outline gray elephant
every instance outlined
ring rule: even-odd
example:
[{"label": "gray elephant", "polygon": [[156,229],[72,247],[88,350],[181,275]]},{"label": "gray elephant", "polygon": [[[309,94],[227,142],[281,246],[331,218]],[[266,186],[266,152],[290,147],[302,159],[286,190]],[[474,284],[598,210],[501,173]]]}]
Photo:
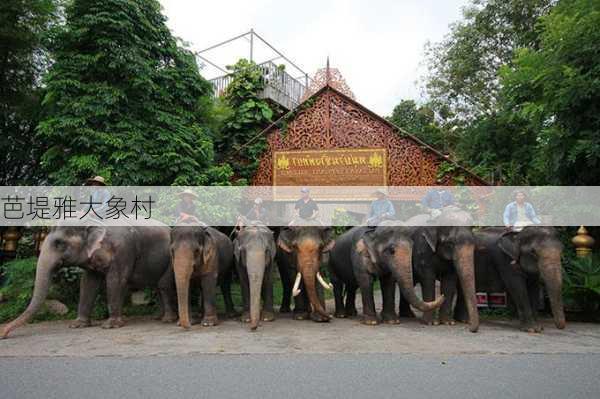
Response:
[{"label": "gray elephant", "polygon": [[[235,260],[244,302],[244,312],[242,316],[242,320],[250,323],[251,330],[256,330],[260,321],[274,321],[272,271],[276,252],[276,247],[273,232],[267,227],[261,224],[251,224],[241,228],[233,242]],[[261,318],[261,296],[264,304]]]},{"label": "gray elephant", "polygon": [[[477,290],[483,292],[499,292],[506,291],[516,306],[520,322],[520,329],[529,332],[541,332],[542,328],[536,319],[539,296],[540,282],[543,282],[547,291],[556,327],[562,329],[566,326],[562,297],[562,272],[561,263],[562,243],[553,227],[529,226],[518,233],[510,232],[501,227],[484,228],[476,232],[475,273]],[[465,317],[465,305],[463,301],[457,301],[455,316],[459,320]]]},{"label": "gray elephant", "polygon": [[[446,207],[435,220],[431,221],[429,215],[418,215],[406,221],[407,225],[413,226],[413,232],[412,237],[414,242],[413,263],[415,282],[421,284],[424,301],[432,301],[435,297],[435,287],[436,279],[441,282],[441,293],[446,297],[446,301],[441,307],[439,313],[439,322],[443,324],[454,324],[452,304],[455,296],[459,295],[464,302],[468,315],[469,328],[471,332],[477,332],[479,327],[479,316],[477,308],[475,284],[474,253],[475,241],[472,231],[472,219],[469,213],[456,207]],[[423,323],[428,324],[438,324],[433,318],[433,311],[423,313]],[[406,306],[400,309],[403,316],[410,312]]]},{"label": "gray elephant", "polygon": [[173,272],[170,266],[169,243],[169,228],[165,226],[109,226],[60,226],[52,228],[43,243],[37,263],[34,291],[31,301],[27,308],[18,318],[7,325],[2,333],[2,337],[6,337],[12,330],[26,323],[37,312],[47,296],[52,273],[63,265],[75,265],[84,269],[80,281],[80,294],[77,319],[70,326],[75,328],[90,326],[92,309],[101,284],[105,280],[109,313],[109,319],[103,323],[102,328],[121,327],[124,323],[122,316],[123,301],[129,289],[141,289],[147,287],[159,288],[163,321],[174,321],[178,318],[175,309],[175,293]]},{"label": "gray elephant", "polygon": [[[289,268],[295,270],[296,276],[292,289],[295,303],[294,312],[295,319],[299,320],[306,319],[309,315],[309,306],[311,319],[318,322],[326,322],[330,320],[330,315],[326,312],[323,294],[317,287],[321,286],[327,289],[332,289],[331,285],[325,281],[320,271],[323,256],[334,246],[333,231],[332,227],[324,227],[319,224],[315,226],[293,226],[283,227],[280,231],[277,243],[280,249],[290,255],[286,264]],[[279,255],[278,259],[285,258]]]},{"label": "gray elephant", "polygon": [[[412,264],[412,252],[413,248],[412,229],[408,227],[392,225],[385,222],[376,227],[355,227],[337,238],[330,257],[330,266],[333,280],[336,284],[341,281],[351,289],[356,286],[360,287],[364,313],[363,324],[374,325],[379,323],[375,309],[373,290],[373,283],[376,278],[380,280],[383,300],[383,307],[381,317],[385,323],[395,324],[400,322],[395,310],[395,288],[397,282],[402,293],[411,305],[422,311],[429,311],[439,308],[445,300],[443,296],[431,302],[423,302],[415,293],[414,288]],[[343,309],[337,309],[343,302],[339,296],[343,290],[333,288],[336,295],[336,314],[340,314]],[[343,312],[353,312],[353,306],[347,302],[344,308]]]},{"label": "gray elephant", "polygon": [[235,316],[235,311],[230,290],[234,265],[233,260],[233,248],[232,243],[228,236],[209,226],[187,225],[177,225],[171,231],[171,253],[176,285],[179,313],[179,325],[187,330],[191,327],[190,306],[190,284],[197,284],[201,289],[201,297],[199,301],[202,326],[215,326],[218,322],[216,303],[216,287],[220,284],[228,316]]}]

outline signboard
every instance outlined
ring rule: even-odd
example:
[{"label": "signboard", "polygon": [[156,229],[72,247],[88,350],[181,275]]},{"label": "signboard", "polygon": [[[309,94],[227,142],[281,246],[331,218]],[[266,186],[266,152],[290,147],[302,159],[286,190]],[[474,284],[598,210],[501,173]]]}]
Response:
[{"label": "signboard", "polygon": [[[340,198],[339,191],[332,188],[328,190],[326,186],[369,186],[383,187],[387,185],[387,150],[382,148],[364,149],[303,150],[297,151],[275,151],[273,155],[273,186],[307,186],[312,188],[312,197],[320,199],[336,199],[359,200],[372,199],[372,190],[369,190],[367,195],[353,195],[347,198]],[[275,189],[277,199],[284,200],[288,191]],[[293,196],[297,197],[297,190],[293,190]]]},{"label": "signboard", "polygon": [[387,186],[387,150],[380,148],[375,149],[343,149],[321,150],[291,151],[275,151],[273,155],[273,186]]}]

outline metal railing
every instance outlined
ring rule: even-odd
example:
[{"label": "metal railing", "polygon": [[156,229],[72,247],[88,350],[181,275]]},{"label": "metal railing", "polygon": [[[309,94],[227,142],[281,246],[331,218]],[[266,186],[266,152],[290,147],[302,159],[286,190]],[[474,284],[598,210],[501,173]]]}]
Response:
[{"label": "metal railing", "polygon": [[[294,78],[283,69],[271,61],[267,61],[256,66],[260,70],[263,81],[265,85],[264,90],[258,95],[262,98],[271,100],[289,110],[293,109],[300,104],[300,100],[306,90],[306,83]],[[213,86],[215,96],[222,96],[233,79],[235,74],[229,74],[209,80]]]}]

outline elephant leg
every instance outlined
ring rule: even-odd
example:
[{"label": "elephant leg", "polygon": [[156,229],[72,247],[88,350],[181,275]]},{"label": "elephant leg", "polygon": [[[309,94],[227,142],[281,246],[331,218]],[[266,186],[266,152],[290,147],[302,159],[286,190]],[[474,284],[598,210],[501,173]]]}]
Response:
[{"label": "elephant leg", "polygon": [[469,323],[469,318],[465,300],[464,301],[464,296],[462,292],[462,289],[459,284],[457,287],[457,292],[455,308],[454,313],[454,320],[463,323]]},{"label": "elephant leg", "polygon": [[176,291],[174,290],[175,284],[174,274],[171,268],[161,277],[158,284],[159,298],[161,306],[161,320],[164,322],[171,323],[177,321]]},{"label": "elephant leg", "polygon": [[308,319],[310,315],[309,308],[309,302],[305,287],[303,281],[300,286],[301,293],[294,298],[294,308],[293,312],[295,320],[304,320]]},{"label": "elephant leg", "polygon": [[[432,272],[427,272],[420,280],[423,300],[426,302],[431,302],[435,300],[436,275]],[[422,318],[421,320],[423,324],[429,325],[433,325],[435,322],[435,311],[433,310],[423,312]]]},{"label": "elephant leg", "polygon": [[537,314],[539,306],[540,300],[540,287],[539,283],[536,279],[532,279],[527,281],[527,291],[532,312],[532,320],[536,329],[536,332],[540,332],[544,329],[537,321]]},{"label": "elephant leg", "polygon": [[293,283],[289,269],[287,268],[285,264],[280,264],[284,262],[280,260],[278,262],[278,267],[282,289],[282,295],[281,304],[279,310],[280,313],[291,313],[291,307],[292,289]]},{"label": "elephant leg", "polygon": [[505,282],[508,291],[516,306],[518,315],[520,322],[520,330],[528,332],[541,332],[541,326],[537,325],[535,322],[528,293],[526,281],[524,276],[520,274],[514,276]]},{"label": "elephant leg", "polygon": [[218,322],[216,302],[216,296],[217,276],[214,274],[207,274],[202,277],[201,283],[202,289],[202,293],[204,308],[204,314],[202,320],[202,326],[215,326]]},{"label": "elephant leg", "polygon": [[356,302],[356,292],[358,288],[356,285],[352,284],[353,285],[346,285],[346,292],[345,315],[347,317],[353,317],[357,315]]},{"label": "elephant leg", "polygon": [[239,316],[235,309],[232,298],[231,291],[231,285],[233,276],[231,270],[224,274],[222,282],[220,286],[223,296],[226,309],[226,314],[228,318],[233,318]]},{"label": "elephant leg", "polygon": [[272,279],[272,271],[270,266],[268,266],[265,271],[265,275],[263,279],[263,283],[261,293],[263,302],[262,321],[272,321],[275,319],[274,308],[273,282]]},{"label": "elephant leg", "polygon": [[360,288],[363,307],[363,323],[369,325],[375,325],[379,323],[376,313],[373,292],[373,277],[369,274],[363,271],[358,277],[359,284]]},{"label": "elephant leg", "polygon": [[243,309],[241,317],[241,321],[246,323],[250,322],[249,303],[250,303],[249,292],[249,280],[246,268],[238,264],[237,270],[240,282],[240,287],[242,299],[242,304]]},{"label": "elephant leg", "polygon": [[70,325],[71,328],[78,328],[91,326],[91,315],[95,301],[97,297],[99,288],[102,282],[102,275],[84,269],[80,282],[80,291],[77,317]]},{"label": "elephant leg", "polygon": [[109,317],[102,325],[102,328],[117,328],[121,327],[125,324],[122,317],[123,304],[127,290],[127,282],[124,276],[120,275],[118,267],[114,267],[107,273],[106,280],[107,301],[108,305]]},{"label": "elephant leg", "polygon": [[383,322],[389,324],[397,324],[400,322],[398,316],[395,311],[395,294],[396,282],[392,275],[386,275],[380,279],[381,283],[382,298],[383,304],[381,315]]},{"label": "elephant leg", "polygon": [[449,325],[454,325],[455,322],[452,316],[452,310],[453,300],[456,295],[457,286],[458,278],[457,274],[453,272],[449,272],[441,275],[441,293],[445,296],[446,300],[442,305],[439,311],[439,323]]},{"label": "elephant leg", "polygon": [[334,317],[338,318],[342,318],[346,317],[344,306],[344,283],[338,278],[336,274],[331,273],[330,278],[331,283],[333,286],[334,299],[335,303],[335,308]]}]

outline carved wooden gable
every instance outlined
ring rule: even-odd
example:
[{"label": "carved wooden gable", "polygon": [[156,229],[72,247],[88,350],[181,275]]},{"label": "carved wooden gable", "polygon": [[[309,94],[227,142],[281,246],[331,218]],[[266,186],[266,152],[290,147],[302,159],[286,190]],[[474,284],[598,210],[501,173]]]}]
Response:
[{"label": "carved wooden gable", "polygon": [[469,185],[486,185],[486,182],[467,170],[453,163],[443,155],[411,135],[401,130],[327,84],[297,108],[267,128],[263,133],[267,136],[268,148],[262,156],[259,167],[253,179],[253,185],[272,185],[273,169],[273,152],[278,151],[352,148],[385,148],[388,152],[388,185],[393,186],[417,186],[436,185],[438,169],[443,162],[454,164],[453,170],[443,175],[441,185],[455,185],[458,175],[462,184]]}]

